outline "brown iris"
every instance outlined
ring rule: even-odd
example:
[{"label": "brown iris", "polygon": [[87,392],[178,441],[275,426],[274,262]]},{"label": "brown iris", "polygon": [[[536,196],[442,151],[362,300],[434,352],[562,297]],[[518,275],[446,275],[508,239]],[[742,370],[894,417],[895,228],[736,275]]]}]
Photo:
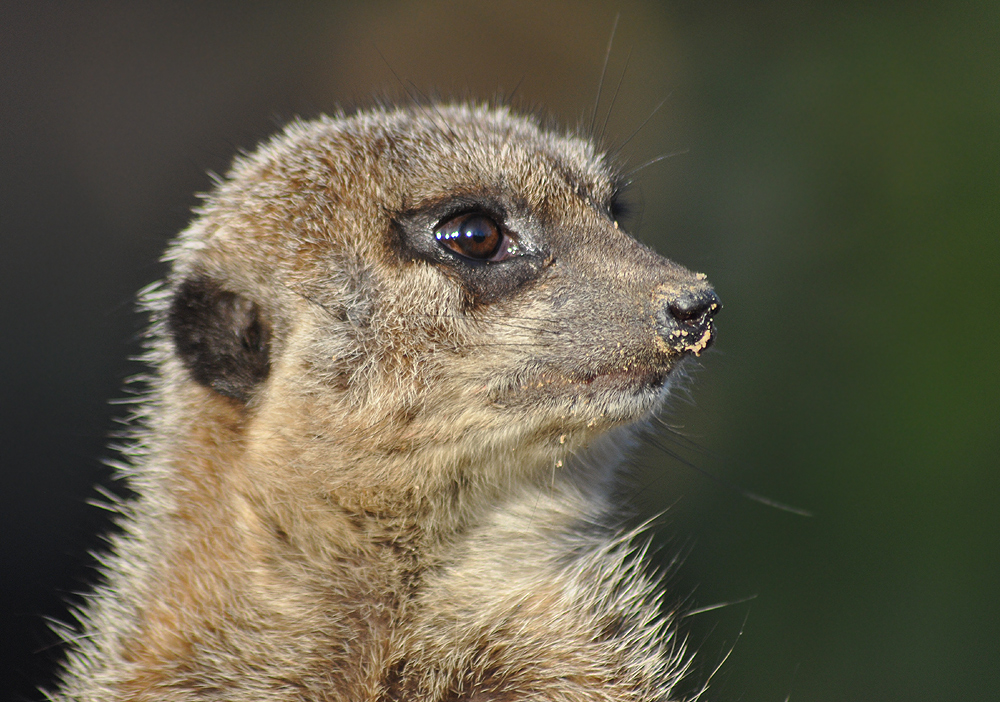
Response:
[{"label": "brown iris", "polygon": [[509,238],[492,219],[481,213],[471,213],[455,217],[441,225],[435,232],[435,238],[445,247],[455,253],[466,258],[478,261],[501,261],[511,256],[513,243]]}]

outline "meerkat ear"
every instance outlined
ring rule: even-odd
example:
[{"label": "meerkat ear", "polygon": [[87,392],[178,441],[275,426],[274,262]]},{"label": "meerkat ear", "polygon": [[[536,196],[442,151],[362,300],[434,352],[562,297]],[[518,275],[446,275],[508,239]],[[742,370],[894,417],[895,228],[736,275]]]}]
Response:
[{"label": "meerkat ear", "polygon": [[208,277],[194,277],[183,282],[177,289],[168,312],[166,323],[179,358],[197,382],[227,397],[246,403],[258,385],[266,379],[270,370],[270,328],[257,304],[243,296],[226,290]]}]

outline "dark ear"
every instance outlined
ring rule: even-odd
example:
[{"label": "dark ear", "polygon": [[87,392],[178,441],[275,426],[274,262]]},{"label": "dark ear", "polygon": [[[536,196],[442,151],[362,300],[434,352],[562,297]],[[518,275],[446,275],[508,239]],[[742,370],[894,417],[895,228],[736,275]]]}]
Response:
[{"label": "dark ear", "polygon": [[240,295],[228,291],[207,277],[195,277],[182,283],[175,294],[167,316],[167,326],[179,358],[195,380],[221,394],[244,403],[248,401],[256,387],[267,378],[270,368],[270,330],[257,304]]}]

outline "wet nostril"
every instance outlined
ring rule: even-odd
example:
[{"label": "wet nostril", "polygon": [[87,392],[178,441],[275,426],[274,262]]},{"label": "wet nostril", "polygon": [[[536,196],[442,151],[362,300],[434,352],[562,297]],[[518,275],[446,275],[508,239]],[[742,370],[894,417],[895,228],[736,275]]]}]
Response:
[{"label": "wet nostril", "polygon": [[705,315],[703,308],[686,308],[675,304],[671,304],[668,309],[673,317],[679,322],[687,324],[695,323],[702,319]]},{"label": "wet nostril", "polygon": [[671,302],[668,307],[670,314],[679,322],[686,325],[702,325],[722,307],[717,295],[712,290],[684,293]]}]

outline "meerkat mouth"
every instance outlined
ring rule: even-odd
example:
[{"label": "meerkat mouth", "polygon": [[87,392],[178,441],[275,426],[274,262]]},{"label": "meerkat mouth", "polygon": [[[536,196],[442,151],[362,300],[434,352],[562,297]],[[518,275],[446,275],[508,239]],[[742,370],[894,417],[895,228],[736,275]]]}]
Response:
[{"label": "meerkat mouth", "polygon": [[670,381],[678,366],[675,362],[668,367],[645,367],[639,366],[570,373],[557,370],[545,370],[528,375],[492,394],[491,400],[499,405],[536,407],[548,403],[579,410],[586,408],[615,421],[626,422],[639,418],[659,404],[669,389]]},{"label": "meerkat mouth", "polygon": [[648,389],[658,390],[666,383],[672,370],[632,368],[626,368],[571,375],[547,373],[541,374],[534,383],[537,388],[601,391],[616,391],[628,393],[642,392]]}]

